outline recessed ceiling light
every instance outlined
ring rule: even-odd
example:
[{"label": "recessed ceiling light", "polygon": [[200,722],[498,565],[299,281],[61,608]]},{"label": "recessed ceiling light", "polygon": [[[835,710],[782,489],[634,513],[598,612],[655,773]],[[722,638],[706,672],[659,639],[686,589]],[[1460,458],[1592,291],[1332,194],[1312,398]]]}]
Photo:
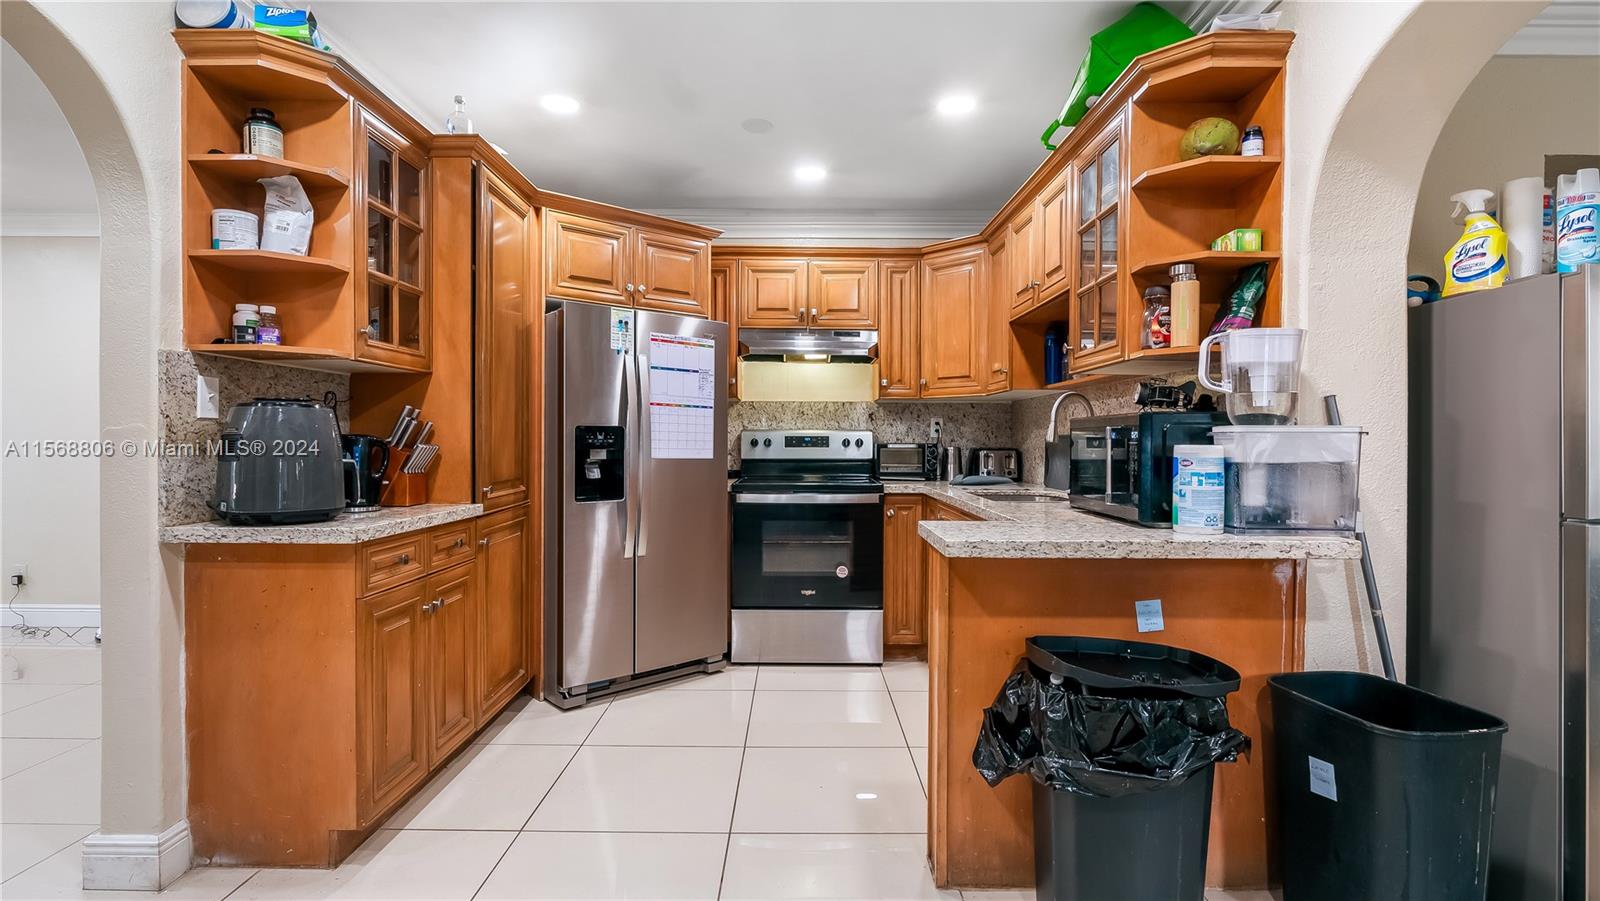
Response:
[{"label": "recessed ceiling light", "polygon": [[562,115],[569,115],[577,113],[581,107],[578,100],[570,96],[558,94],[549,94],[541,97],[539,102],[542,108],[551,113]]},{"label": "recessed ceiling light", "polygon": [[796,180],[803,183],[815,183],[823,181],[828,176],[827,168],[817,164],[802,164],[795,167],[793,174]]},{"label": "recessed ceiling light", "polygon": [[968,115],[975,111],[977,104],[976,99],[972,94],[952,94],[939,98],[936,104],[936,110],[940,115],[948,117],[959,117]]}]

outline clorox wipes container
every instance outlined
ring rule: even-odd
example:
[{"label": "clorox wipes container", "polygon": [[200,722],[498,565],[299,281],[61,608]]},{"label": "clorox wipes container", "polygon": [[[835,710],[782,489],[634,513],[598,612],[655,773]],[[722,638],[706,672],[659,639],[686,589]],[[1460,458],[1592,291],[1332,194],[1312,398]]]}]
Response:
[{"label": "clorox wipes container", "polygon": [[1504,283],[1508,269],[1507,250],[1507,236],[1497,221],[1486,211],[1487,203],[1495,197],[1494,192],[1484,189],[1473,189],[1453,195],[1451,199],[1455,204],[1451,218],[1458,218],[1466,210],[1465,226],[1461,237],[1444,258],[1446,280],[1442,294],[1446,298],[1461,293],[1498,287]]}]

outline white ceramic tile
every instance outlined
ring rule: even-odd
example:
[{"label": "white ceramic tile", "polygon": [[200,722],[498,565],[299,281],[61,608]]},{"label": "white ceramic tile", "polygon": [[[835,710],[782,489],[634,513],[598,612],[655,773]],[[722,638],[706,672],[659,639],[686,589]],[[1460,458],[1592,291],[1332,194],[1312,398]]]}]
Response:
[{"label": "white ceramic tile", "polygon": [[4,714],[0,716],[0,736],[8,737],[93,739],[100,737],[101,719],[101,688],[97,685],[86,685]]},{"label": "white ceramic tile", "polygon": [[221,901],[257,872],[254,868],[197,868],[189,870],[164,891],[159,893],[136,891],[87,891],[82,888],[81,844],[74,843],[0,886],[0,896],[9,901],[45,901],[49,899],[78,899],[82,901]]},{"label": "white ceramic tile", "polygon": [[4,656],[17,662],[18,678],[12,682],[90,684],[99,682],[101,677],[100,651],[98,647],[6,646]]},{"label": "white ceramic tile", "polygon": [[594,702],[578,708],[563,710],[542,700],[524,694],[517,697],[486,729],[473,739],[474,743],[548,745],[581,745],[605,710],[606,702]]},{"label": "white ceramic tile", "polygon": [[720,672],[705,674],[695,674],[686,676],[661,684],[660,688],[668,690],[732,690],[747,691],[756,688],[758,670],[757,666],[730,666]]},{"label": "white ceramic tile", "polygon": [[910,752],[925,794],[926,794],[929,786],[928,753],[928,747],[911,747]]},{"label": "white ceramic tile", "polygon": [[0,687],[0,712],[6,713],[82,687],[78,684],[66,683],[47,683],[5,682]]},{"label": "white ceramic tile", "polygon": [[[8,880],[36,864],[73,845],[95,831],[96,826],[85,824],[68,825],[50,824],[6,824],[0,827],[0,881]],[[10,893],[0,890],[0,894],[11,897]]]},{"label": "white ceramic tile", "polygon": [[721,897],[727,901],[772,901],[779,899],[816,899],[874,901],[912,901],[918,899],[960,899],[959,891],[942,892],[935,887],[926,861],[928,845],[924,834],[903,835],[733,835],[730,843]]},{"label": "white ceramic tile", "polygon": [[37,764],[50,759],[85,743],[85,739],[56,739],[0,738],[0,778],[9,777]]},{"label": "white ceramic tile", "polygon": [[913,692],[891,691],[892,699],[907,742],[911,747],[927,747],[929,743],[929,692]]},{"label": "white ceramic tile", "polygon": [[882,666],[882,673],[890,691],[914,691],[925,692],[929,690],[929,679],[928,666],[925,661],[899,660],[895,661],[886,661]]},{"label": "white ceramic tile", "polygon": [[1037,896],[1034,890],[1020,890],[976,891],[962,890],[961,897],[966,901],[1037,901]]},{"label": "white ceramic tile", "polygon": [[460,831],[383,831],[377,833],[335,870],[289,869],[265,869],[258,873],[230,897],[228,901],[308,901],[315,898],[319,901],[401,901],[448,901],[471,898],[516,836],[510,832]]},{"label": "white ceramic tile", "polygon": [[518,837],[476,897],[480,901],[494,901],[608,899],[717,899],[727,838],[718,834],[525,832]]},{"label": "white ceramic tile", "polygon": [[764,665],[760,667],[756,690],[887,691],[880,669],[874,666]]},{"label": "white ceramic tile", "polygon": [[386,828],[512,830],[521,829],[574,754],[576,747],[537,745],[476,745],[469,747],[437,775],[386,824]]},{"label": "white ceramic tile", "polygon": [[672,691],[650,690],[639,694],[613,699],[586,741],[591,745],[742,747],[749,721],[752,691]]},{"label": "white ceramic tile", "polygon": [[904,747],[906,742],[888,693],[865,691],[758,691],[752,712],[748,741],[749,747]]},{"label": "white ceramic tile", "polygon": [[743,751],[737,748],[586,747],[581,749],[535,813],[526,829],[544,831],[652,832],[728,832]]},{"label": "white ceramic tile", "polygon": [[912,760],[904,748],[749,748],[745,753],[733,828],[738,833],[827,833],[922,832],[926,829],[927,803]]},{"label": "white ceramic tile", "polygon": [[69,824],[100,823],[100,741],[90,741],[0,781],[0,822]]}]

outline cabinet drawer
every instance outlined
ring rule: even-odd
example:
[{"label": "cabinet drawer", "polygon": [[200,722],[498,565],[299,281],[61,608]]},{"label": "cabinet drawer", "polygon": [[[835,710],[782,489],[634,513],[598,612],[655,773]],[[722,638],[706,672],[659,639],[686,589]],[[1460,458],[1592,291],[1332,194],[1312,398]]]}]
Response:
[{"label": "cabinet drawer", "polygon": [[425,534],[418,533],[370,543],[363,547],[361,562],[361,593],[365,595],[407,582],[426,573],[425,548]]},{"label": "cabinet drawer", "polygon": [[471,558],[474,552],[472,523],[468,521],[458,524],[454,524],[433,530],[428,536],[429,557],[428,569],[430,573],[439,571]]}]

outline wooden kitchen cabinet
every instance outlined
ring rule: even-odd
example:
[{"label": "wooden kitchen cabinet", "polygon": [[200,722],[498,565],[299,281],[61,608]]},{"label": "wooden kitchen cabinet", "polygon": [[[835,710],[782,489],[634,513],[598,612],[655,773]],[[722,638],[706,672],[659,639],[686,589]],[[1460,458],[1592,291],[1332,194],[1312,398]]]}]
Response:
[{"label": "wooden kitchen cabinet", "polygon": [[546,297],[644,308],[708,318],[711,311],[709,238],[702,235],[703,230],[685,225],[685,234],[674,234],[665,227],[673,223],[624,210],[581,202],[588,206],[600,206],[617,214],[664,223],[660,229],[583,215],[555,208],[544,212],[545,250],[547,260],[544,286]]},{"label": "wooden kitchen cabinet", "polygon": [[359,808],[365,817],[387,808],[419,784],[428,771],[429,749],[423,610],[426,594],[425,583],[417,581],[362,600],[358,640],[361,649],[357,675],[361,688],[356,714],[360,758],[357,765],[362,787]]},{"label": "wooden kitchen cabinet", "polygon": [[801,258],[781,259],[748,259],[738,261],[738,278],[734,303],[737,309],[738,327],[743,328],[776,328],[804,326],[809,318],[808,291],[808,260]]},{"label": "wooden kitchen cabinet", "polygon": [[983,357],[984,391],[987,395],[1009,390],[1011,384],[1010,367],[1011,334],[1009,325],[1013,296],[1009,288],[1013,274],[1011,266],[1023,249],[1019,243],[1018,234],[1005,230],[989,246],[990,276],[993,287],[985,296],[985,317]]},{"label": "wooden kitchen cabinet", "polygon": [[533,624],[527,581],[529,577],[527,508],[521,507],[483,517],[478,524],[479,562],[479,612],[476,633],[478,666],[475,685],[480,722],[511,699],[530,680],[533,670],[532,644]]},{"label": "wooden kitchen cabinet", "polygon": [[737,315],[734,309],[734,288],[737,275],[737,264],[729,260],[718,260],[713,258],[711,265],[711,319],[726,323],[729,327],[728,354],[728,393],[730,401],[738,399],[738,374],[739,348]]},{"label": "wooden kitchen cabinet", "polygon": [[898,260],[886,259],[879,262],[881,314],[879,345],[880,349],[879,362],[880,372],[879,393],[881,397],[912,398],[920,396],[919,309],[919,293],[918,262],[913,259]]},{"label": "wooden kitchen cabinet", "polygon": [[[475,299],[476,311],[474,405],[476,498],[489,512],[528,502],[530,494],[532,458],[530,453],[533,371],[534,264],[536,222],[531,206],[495,174],[479,166]],[[604,244],[588,244],[583,227],[570,230],[569,250],[576,244],[595,251]],[[567,222],[557,227],[566,229],[574,223]]]},{"label": "wooden kitchen cabinet", "polygon": [[627,226],[554,210],[545,210],[543,227],[546,235],[546,264],[545,293],[547,297],[619,305],[633,304],[632,288],[628,273],[629,265],[630,230]]},{"label": "wooden kitchen cabinet", "polygon": [[921,368],[921,392],[924,397],[982,394],[988,381],[985,338],[989,288],[986,247],[979,245],[956,248],[928,255],[923,262],[921,327],[920,332]]},{"label": "wooden kitchen cabinet", "polygon": [[819,328],[857,329],[876,329],[878,325],[878,261],[869,259],[814,259],[809,262],[808,313],[807,324]]},{"label": "wooden kitchen cabinet", "polygon": [[1123,280],[1118,276],[1122,266],[1121,253],[1125,231],[1120,213],[1122,190],[1122,120],[1120,116],[1110,121],[1073,161],[1072,169],[1077,190],[1077,215],[1074,230],[1078,252],[1078,272],[1074,280],[1068,332],[1071,370],[1075,372],[1121,358],[1122,354],[1121,333]]},{"label": "wooden kitchen cabinet", "polygon": [[995,266],[1004,275],[1005,297],[1009,299],[1008,312],[1020,312],[1032,307],[1038,301],[1040,288],[1038,240],[1038,208],[1033,205],[1026,205],[1012,219],[1005,229],[1009,259],[1006,267]]},{"label": "wooden kitchen cabinet", "polygon": [[1071,214],[1070,171],[1063,170],[1041,192],[1037,204],[1038,259],[1037,270],[1038,285],[1036,302],[1042,302],[1053,298],[1069,286],[1071,271],[1070,241],[1073,234],[1070,219]]},{"label": "wooden kitchen cabinet", "polygon": [[927,608],[924,577],[925,569],[924,544],[917,530],[923,514],[923,498],[918,495],[888,495],[884,499],[883,575],[884,639],[886,646],[918,647],[927,642]]},{"label": "wooden kitchen cabinet", "polygon": [[427,157],[424,149],[414,144],[364,106],[357,113],[358,179],[361,200],[360,225],[365,235],[364,254],[357,260],[355,286],[357,301],[355,358],[404,369],[427,370],[430,364],[431,313],[427,285]]},{"label": "wooden kitchen cabinet", "polygon": [[428,578],[424,595],[424,657],[427,667],[426,701],[428,763],[431,768],[442,762],[472,735],[480,714],[474,692],[476,652],[477,580],[473,566],[458,566]]},{"label": "wooden kitchen cabinet", "polygon": [[634,262],[632,270],[635,287],[635,302],[637,307],[706,318],[711,315],[712,301],[709,282],[710,247],[708,242],[639,228],[633,231]]}]

